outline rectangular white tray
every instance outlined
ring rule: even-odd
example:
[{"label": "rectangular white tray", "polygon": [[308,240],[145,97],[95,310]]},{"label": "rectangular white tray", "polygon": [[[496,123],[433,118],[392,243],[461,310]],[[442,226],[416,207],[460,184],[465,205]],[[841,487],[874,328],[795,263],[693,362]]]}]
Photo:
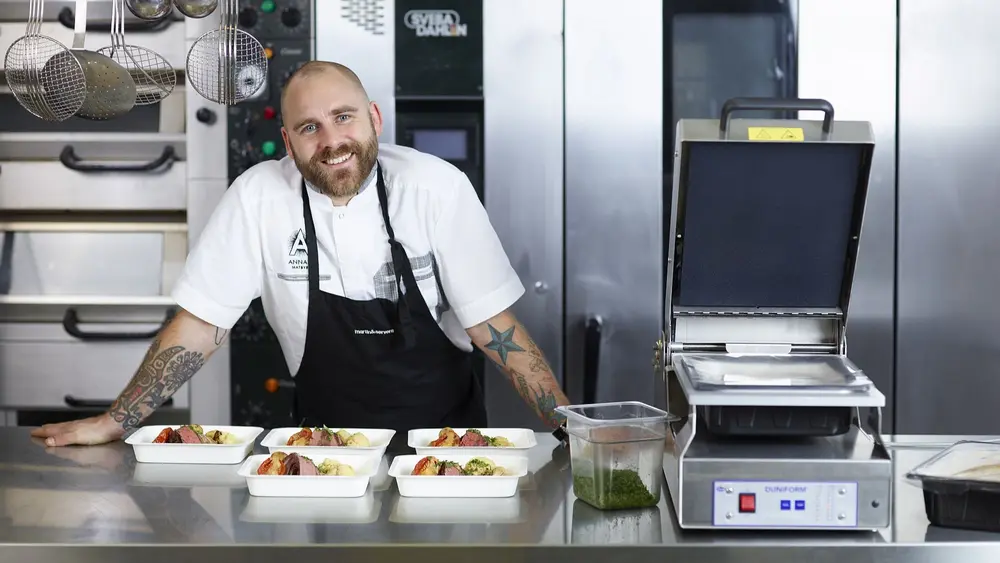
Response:
[{"label": "rectangular white tray", "polygon": [[350,498],[289,498],[251,496],[240,516],[240,521],[260,523],[321,524],[365,524],[377,521],[381,510],[382,496],[369,491],[361,496]]},{"label": "rectangular white tray", "polygon": [[[367,447],[343,446],[287,446],[286,443],[291,436],[302,429],[301,427],[284,427],[272,429],[261,442],[261,446],[265,448],[271,453],[277,452],[296,453],[310,457],[331,454],[331,450],[338,455],[355,455],[373,458],[380,458],[384,455],[390,440],[395,436],[395,430],[387,429],[369,429],[347,428],[342,429],[352,434],[360,432],[368,438],[371,446]],[[336,431],[341,429],[331,429]]]},{"label": "rectangular white tray", "polygon": [[246,426],[201,426],[205,432],[217,430],[233,434],[240,442],[236,444],[194,444],[152,443],[164,428],[176,428],[182,425],[157,425],[141,427],[124,441],[133,447],[136,460],[140,463],[199,464],[239,464],[252,452],[256,438],[263,432],[263,428]]},{"label": "rectangular white tray", "polygon": [[343,498],[360,497],[365,494],[371,479],[375,474],[380,460],[357,456],[341,455],[307,456],[318,466],[327,459],[352,466],[356,474],[352,476],[256,475],[257,468],[271,455],[267,454],[257,454],[249,457],[240,468],[239,473],[245,479],[251,496],[272,497],[331,498]]},{"label": "rectangular white tray", "polygon": [[[469,498],[500,498],[514,496],[518,489],[519,480],[527,474],[527,458],[522,456],[484,455],[497,465],[504,468],[513,475],[495,476],[444,476],[410,475],[417,463],[424,455],[406,455],[395,457],[389,471],[389,475],[394,478],[400,495],[406,497]],[[459,455],[435,455],[440,461],[452,461],[463,465],[473,458],[481,456],[474,454]]]},{"label": "rectangular white tray", "polygon": [[[414,449],[418,455],[424,456],[429,455],[441,456],[458,455],[512,455],[527,456],[530,449],[537,445],[535,433],[529,429],[507,428],[487,428],[477,429],[485,436],[508,438],[515,446],[513,447],[434,447],[427,444],[438,438],[441,428],[423,428],[408,431],[408,446]],[[469,429],[465,428],[452,428],[460,437]]]}]

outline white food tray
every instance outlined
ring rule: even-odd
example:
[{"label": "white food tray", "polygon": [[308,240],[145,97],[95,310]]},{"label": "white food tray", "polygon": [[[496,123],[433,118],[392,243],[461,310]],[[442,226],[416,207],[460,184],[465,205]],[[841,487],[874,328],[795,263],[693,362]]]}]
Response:
[{"label": "white food tray", "polygon": [[351,466],[355,472],[355,476],[330,476],[320,475],[312,476],[290,475],[256,475],[257,468],[271,456],[267,454],[258,454],[248,458],[240,468],[239,475],[245,478],[251,496],[270,497],[339,498],[360,497],[365,494],[370,481],[376,472],[379,460],[347,455],[306,456],[318,467],[327,459]]},{"label": "white food tray", "polygon": [[175,464],[137,463],[134,469],[131,483],[138,486],[169,487],[218,487],[241,488],[246,487],[246,480],[238,474],[239,465],[186,464],[182,465]]},{"label": "white food tray", "polygon": [[[529,429],[507,428],[486,428],[478,429],[484,436],[497,437],[504,437],[513,443],[514,447],[435,447],[427,445],[438,438],[442,428],[411,429],[408,434],[408,446],[414,449],[417,455],[423,456],[430,455],[438,456],[467,455],[483,456],[496,455],[512,455],[527,456],[530,450],[537,445],[535,433]],[[452,428],[460,437],[465,434],[468,428]]]},{"label": "white food tray", "polygon": [[251,496],[240,517],[241,521],[260,523],[346,524],[365,524],[377,521],[381,511],[382,501],[381,496],[369,491],[360,497],[348,498],[297,498],[261,497]]},{"label": "white food tray", "polygon": [[[395,434],[395,430],[387,429],[374,429],[344,428],[344,430],[352,434],[360,432],[368,438],[371,446],[367,447],[345,446],[286,446],[288,439],[294,434],[302,430],[302,427],[284,427],[271,430],[261,442],[261,446],[265,448],[271,453],[279,452],[296,453],[310,457],[328,455],[333,450],[338,455],[354,455],[375,458],[380,458],[384,455],[389,443]],[[333,432],[341,429],[332,428]]]},{"label": "white food tray", "polygon": [[240,463],[252,452],[256,438],[263,432],[263,428],[243,426],[201,426],[205,432],[216,430],[232,434],[240,441],[236,444],[196,444],[152,443],[164,428],[177,428],[184,425],[158,425],[141,427],[124,441],[133,447],[136,460],[140,463],[196,464],[220,464],[231,465]]},{"label": "white food tray", "polygon": [[428,524],[514,524],[526,521],[527,507],[522,514],[523,500],[519,494],[510,497],[477,499],[473,501],[463,498],[398,497],[389,519],[393,523]]},{"label": "white food tray", "polygon": [[389,475],[394,478],[400,495],[406,497],[460,498],[496,498],[511,497],[516,494],[520,479],[527,475],[527,458],[520,456],[491,455],[487,456],[465,454],[461,455],[434,455],[441,461],[450,461],[464,465],[474,457],[486,457],[512,474],[501,476],[465,476],[411,475],[414,468],[423,455],[407,455],[395,457],[389,469]]}]

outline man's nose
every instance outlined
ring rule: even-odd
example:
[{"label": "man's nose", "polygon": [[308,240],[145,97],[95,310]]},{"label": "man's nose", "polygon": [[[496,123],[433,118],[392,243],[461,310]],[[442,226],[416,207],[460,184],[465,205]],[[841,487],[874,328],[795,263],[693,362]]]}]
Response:
[{"label": "man's nose", "polygon": [[343,145],[345,141],[344,136],[338,132],[328,127],[322,130],[320,140],[320,146],[324,149],[328,149],[335,150]]}]

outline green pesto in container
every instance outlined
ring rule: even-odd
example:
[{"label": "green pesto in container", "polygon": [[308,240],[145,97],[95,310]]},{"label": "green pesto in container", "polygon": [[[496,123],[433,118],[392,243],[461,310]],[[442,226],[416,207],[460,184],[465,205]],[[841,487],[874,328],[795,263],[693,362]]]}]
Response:
[{"label": "green pesto in container", "polygon": [[599,472],[595,477],[579,474],[574,475],[573,482],[574,494],[581,500],[599,509],[619,509],[642,508],[656,505],[659,499],[653,496],[636,471],[624,469],[618,470],[605,469]]}]

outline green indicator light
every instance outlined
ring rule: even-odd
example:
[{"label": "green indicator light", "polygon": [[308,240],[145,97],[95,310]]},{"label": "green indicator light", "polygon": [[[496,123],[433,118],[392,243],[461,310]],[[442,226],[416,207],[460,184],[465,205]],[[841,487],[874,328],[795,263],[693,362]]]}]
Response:
[{"label": "green indicator light", "polygon": [[262,153],[266,156],[272,156],[276,151],[276,146],[274,142],[270,141],[265,141],[262,145]]},{"label": "green indicator light", "polygon": [[274,12],[275,8],[276,8],[274,0],[264,0],[261,5],[261,11],[265,13],[269,13]]}]

